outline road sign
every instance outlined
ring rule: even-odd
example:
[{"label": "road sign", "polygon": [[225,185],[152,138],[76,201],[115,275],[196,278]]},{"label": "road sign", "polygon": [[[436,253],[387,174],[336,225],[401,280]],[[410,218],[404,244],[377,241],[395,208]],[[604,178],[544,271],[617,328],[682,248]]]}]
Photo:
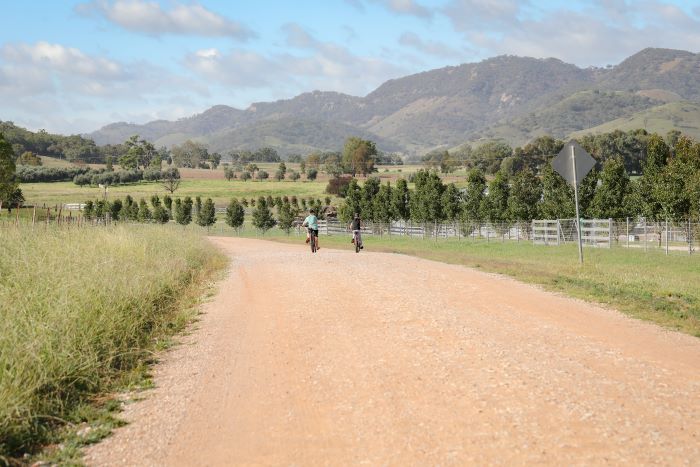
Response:
[{"label": "road sign", "polygon": [[[595,159],[588,154],[574,139],[564,146],[560,152],[552,161],[552,168],[564,178],[572,185],[578,185],[588,173],[594,167],[596,163]],[[572,158],[575,163],[572,163]]]},{"label": "road sign", "polygon": [[576,223],[578,231],[578,244],[579,260],[582,265],[583,261],[582,234],[581,218],[579,212],[578,185],[589,172],[595,166],[596,162],[575,140],[572,140],[566,144],[557,156],[552,160],[552,167],[574,187],[576,218]]}]

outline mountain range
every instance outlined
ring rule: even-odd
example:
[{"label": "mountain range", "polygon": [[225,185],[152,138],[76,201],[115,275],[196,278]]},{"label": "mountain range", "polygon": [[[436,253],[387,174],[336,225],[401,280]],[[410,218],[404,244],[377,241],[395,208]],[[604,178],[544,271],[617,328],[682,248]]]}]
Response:
[{"label": "mountain range", "polygon": [[226,152],[236,149],[254,149],[269,145],[283,154],[297,153],[304,154],[314,150],[338,150],[349,135],[375,140],[381,150],[409,154],[421,154],[433,149],[454,147],[464,143],[499,139],[516,146],[542,134],[563,138],[573,134],[627,127],[632,121],[653,132],[674,128],[681,122],[680,131],[700,138],[700,54],[679,50],[647,48],[616,65],[603,68],[581,68],[554,58],[542,59],[513,56],[499,56],[479,62],[441,68],[387,81],[363,98],[335,92],[312,91],[286,100],[255,103],[243,110],[220,104],[191,117],[173,121],[158,120],[141,125],[121,122],[108,125],[88,135],[98,144],[119,143],[136,133],[160,146],[171,146],[191,139],[206,144],[211,151]]}]

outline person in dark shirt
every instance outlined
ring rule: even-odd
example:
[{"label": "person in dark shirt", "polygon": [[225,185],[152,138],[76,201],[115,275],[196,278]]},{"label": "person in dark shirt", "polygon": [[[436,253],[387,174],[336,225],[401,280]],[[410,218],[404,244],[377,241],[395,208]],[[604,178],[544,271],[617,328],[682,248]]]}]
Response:
[{"label": "person in dark shirt", "polygon": [[351,243],[358,242],[359,248],[363,250],[363,245],[361,237],[361,220],[359,214],[355,213],[353,218],[349,226],[352,231],[353,236]]}]

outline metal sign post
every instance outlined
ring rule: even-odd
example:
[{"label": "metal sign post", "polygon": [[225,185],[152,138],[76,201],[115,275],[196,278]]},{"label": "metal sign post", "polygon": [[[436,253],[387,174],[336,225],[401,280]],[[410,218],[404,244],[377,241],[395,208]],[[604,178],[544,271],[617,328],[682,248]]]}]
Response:
[{"label": "metal sign post", "polygon": [[582,228],[581,217],[579,213],[579,209],[578,188],[576,164],[575,151],[573,144],[570,148],[571,156],[571,163],[573,172],[575,201],[576,223],[578,227],[578,246],[579,260],[580,264],[583,264],[582,232]]},{"label": "metal sign post", "polygon": [[579,209],[578,188],[579,184],[595,165],[596,162],[574,139],[564,146],[560,152],[552,161],[552,167],[565,179],[574,187],[576,217],[576,223],[578,227],[578,242],[579,260],[582,265],[583,259],[582,238],[583,234],[582,225]]}]

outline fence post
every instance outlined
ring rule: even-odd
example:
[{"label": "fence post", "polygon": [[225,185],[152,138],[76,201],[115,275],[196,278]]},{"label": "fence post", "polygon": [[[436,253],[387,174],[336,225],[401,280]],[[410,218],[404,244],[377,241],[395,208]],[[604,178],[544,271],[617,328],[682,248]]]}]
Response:
[{"label": "fence post", "polygon": [[[557,219],[557,246],[560,246],[561,231],[561,224],[559,219]],[[580,236],[580,231],[579,234]]]},{"label": "fence post", "polygon": [[648,249],[647,228],[647,224],[646,217],[644,217],[643,225],[644,239],[644,250],[646,253]]},{"label": "fence post", "polygon": [[688,247],[688,251],[689,255],[692,255],[692,240],[691,225],[690,216],[687,222],[687,233]]},{"label": "fence post", "polygon": [[668,255],[669,253],[669,244],[668,246],[669,239],[668,220],[669,219],[666,219],[665,224],[665,254]]},{"label": "fence post", "polygon": [[612,248],[613,234],[613,219],[611,218],[608,219],[609,223],[609,248]]},{"label": "fence post", "polygon": [[630,238],[629,231],[629,217],[627,217],[626,220],[626,243],[628,250],[629,248],[629,240],[630,242],[629,236]]}]

